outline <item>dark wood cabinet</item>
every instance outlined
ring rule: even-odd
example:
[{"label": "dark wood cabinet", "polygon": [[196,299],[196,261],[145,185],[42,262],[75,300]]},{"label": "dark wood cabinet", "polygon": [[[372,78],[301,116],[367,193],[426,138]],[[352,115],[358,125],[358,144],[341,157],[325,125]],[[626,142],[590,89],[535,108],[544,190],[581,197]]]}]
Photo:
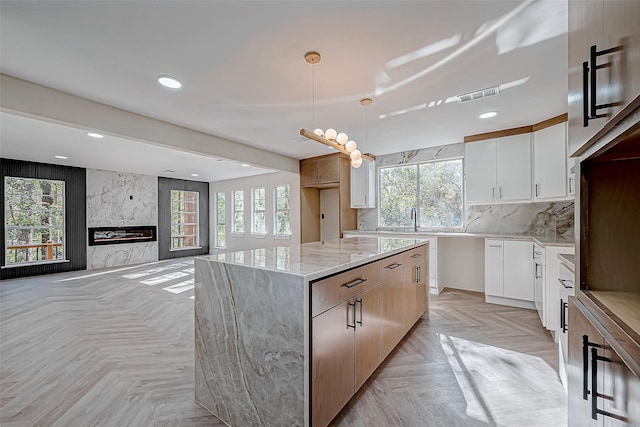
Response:
[{"label": "dark wood cabinet", "polygon": [[[568,65],[568,81],[569,145],[571,153],[594,137],[618,112],[636,98],[640,93],[640,34],[638,22],[640,18],[640,1],[604,0],[570,0],[569,4]],[[592,62],[592,48],[597,55]],[[594,109],[592,103],[604,107]],[[585,122],[585,107],[589,119]],[[592,76],[595,84],[595,92],[592,85]]]},{"label": "dark wood cabinet", "polygon": [[617,340],[609,335],[605,328],[580,301],[571,297],[569,303],[569,350],[567,370],[568,377],[569,427],[600,426],[623,427],[640,425],[640,380],[628,365],[638,368],[631,356],[622,349]]}]

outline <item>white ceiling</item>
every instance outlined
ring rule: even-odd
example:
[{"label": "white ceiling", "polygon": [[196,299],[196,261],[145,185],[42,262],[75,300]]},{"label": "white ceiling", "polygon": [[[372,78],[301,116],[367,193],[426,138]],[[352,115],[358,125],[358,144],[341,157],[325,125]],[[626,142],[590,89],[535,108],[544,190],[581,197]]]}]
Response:
[{"label": "white ceiling", "polygon": [[[377,155],[462,141],[465,135],[531,124],[567,112],[567,0],[507,1],[254,1],[169,1],[155,2],[99,1],[5,1],[0,2],[1,72],[75,95],[182,126],[298,158],[327,154],[327,148],[297,136],[300,128],[314,129],[312,74],[315,70],[315,127],[336,129],[347,133],[364,149]],[[3,118],[3,150],[25,151],[43,130],[37,123]],[[503,84],[500,95],[462,104],[448,99],[462,93]],[[185,84],[181,90],[167,90],[158,85],[155,77],[166,74],[178,77]],[[302,58],[309,49],[321,52],[323,61],[312,67]],[[368,110],[367,147],[365,143],[365,109],[358,102],[363,95],[375,98]],[[480,120],[478,114],[493,110],[500,112],[494,119]],[[96,156],[90,152],[83,162]]]}]

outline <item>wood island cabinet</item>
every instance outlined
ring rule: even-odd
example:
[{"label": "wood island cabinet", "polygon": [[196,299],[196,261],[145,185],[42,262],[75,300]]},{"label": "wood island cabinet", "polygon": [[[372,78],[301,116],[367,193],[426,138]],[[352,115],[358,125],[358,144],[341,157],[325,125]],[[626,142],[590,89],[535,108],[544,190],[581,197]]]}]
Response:
[{"label": "wood island cabinet", "polygon": [[427,272],[427,245],[418,247],[312,283],[311,288],[312,339],[311,344],[312,359],[311,378],[311,418],[313,427],[326,427],[371,375],[422,315],[428,313]]}]

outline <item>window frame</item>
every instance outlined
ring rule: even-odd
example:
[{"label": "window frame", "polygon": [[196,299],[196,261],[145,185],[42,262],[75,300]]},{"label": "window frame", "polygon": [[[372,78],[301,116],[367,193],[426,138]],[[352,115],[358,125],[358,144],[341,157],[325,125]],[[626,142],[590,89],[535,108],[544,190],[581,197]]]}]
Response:
[{"label": "window frame", "polygon": [[[246,218],[245,213],[246,207],[244,193],[246,192],[243,190],[231,190],[232,205],[231,210],[232,214],[231,235],[240,236],[244,236],[245,232],[245,220]],[[242,216],[242,230],[236,230],[236,214],[241,212]],[[236,210],[236,193],[242,194],[242,210]]]},{"label": "window frame", "polygon": [[[291,186],[288,184],[284,184],[280,185],[275,185],[273,194],[274,198],[274,203],[273,230],[273,234],[274,238],[279,239],[290,239],[292,234],[291,229],[291,219],[290,215],[291,209]],[[289,207],[285,209],[278,209],[278,188],[282,188],[287,187],[289,191],[288,201],[287,205]],[[286,211],[288,219],[289,227],[289,233],[278,233],[278,213]]]},{"label": "window frame", "polygon": [[[4,263],[0,268],[9,268],[30,266],[34,265],[51,264],[69,262],[67,258],[66,231],[66,181],[58,179],[44,178],[37,178],[18,176],[5,175],[3,180],[4,198],[4,207],[5,211],[3,213],[4,217],[3,228],[4,228],[5,256]],[[9,226],[7,223],[7,217],[6,212],[8,204],[6,199],[8,194],[7,187],[7,183],[10,178],[17,179],[39,181],[54,181],[62,184],[62,224],[57,226],[51,226],[47,227],[42,225],[36,226]],[[61,235],[62,251],[61,258],[39,260],[35,261],[23,262],[7,263],[8,258],[7,254],[8,248],[8,232],[9,228],[14,229],[42,229],[59,230]],[[42,199],[42,192],[39,197]]]},{"label": "window frame", "polygon": [[[258,237],[263,237],[268,234],[267,225],[267,193],[265,187],[257,187],[251,189],[251,235]],[[263,214],[263,223],[264,231],[256,231],[256,213],[260,212],[264,213]],[[260,210],[256,209],[256,192],[262,190],[264,208]]]},{"label": "window frame", "polygon": [[414,226],[381,226],[381,211],[382,207],[381,190],[381,179],[380,174],[383,169],[389,169],[399,167],[412,166],[416,166],[416,214],[419,222],[420,218],[420,165],[432,163],[446,162],[460,160],[461,174],[461,189],[462,207],[461,205],[462,223],[460,226],[437,226],[421,227],[418,222],[418,230],[427,231],[431,230],[442,231],[448,230],[459,231],[465,229],[465,210],[466,212],[464,180],[465,182],[464,169],[464,155],[454,157],[424,161],[396,164],[377,168],[377,196],[379,201],[377,211],[378,216],[377,223],[377,229],[391,231],[400,230],[412,230]]},{"label": "window frame", "polygon": [[[227,205],[226,192],[221,191],[215,193],[215,219],[214,242],[214,247],[219,248],[226,248],[226,209]],[[219,205],[220,195],[224,196],[223,197],[224,222],[220,222]],[[221,224],[224,228],[223,241],[224,244],[220,245],[220,228]]]},{"label": "window frame", "polygon": [[[174,189],[170,189],[169,197],[170,205],[170,239],[169,250],[170,252],[186,250],[199,249],[201,248],[200,243],[200,218],[199,214],[200,202],[200,191],[195,191]],[[173,229],[173,225],[183,226],[190,225],[194,225],[194,223],[187,223],[183,222],[177,223],[173,223],[173,213],[191,213],[193,212],[181,211],[173,212],[172,196],[174,191],[179,192],[183,194],[188,193],[192,193],[196,194],[196,206],[195,208],[196,220],[195,224],[196,228],[195,238],[196,236],[196,242],[195,246],[173,247],[173,238],[174,240]]]}]

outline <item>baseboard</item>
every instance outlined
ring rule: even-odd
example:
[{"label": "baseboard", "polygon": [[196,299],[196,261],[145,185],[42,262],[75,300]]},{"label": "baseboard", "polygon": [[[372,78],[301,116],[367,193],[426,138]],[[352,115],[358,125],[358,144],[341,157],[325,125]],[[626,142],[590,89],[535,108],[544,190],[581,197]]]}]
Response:
[{"label": "baseboard", "polygon": [[500,297],[488,295],[485,295],[485,302],[489,303],[502,305],[515,307],[536,310],[535,305],[533,301],[529,301]]}]

